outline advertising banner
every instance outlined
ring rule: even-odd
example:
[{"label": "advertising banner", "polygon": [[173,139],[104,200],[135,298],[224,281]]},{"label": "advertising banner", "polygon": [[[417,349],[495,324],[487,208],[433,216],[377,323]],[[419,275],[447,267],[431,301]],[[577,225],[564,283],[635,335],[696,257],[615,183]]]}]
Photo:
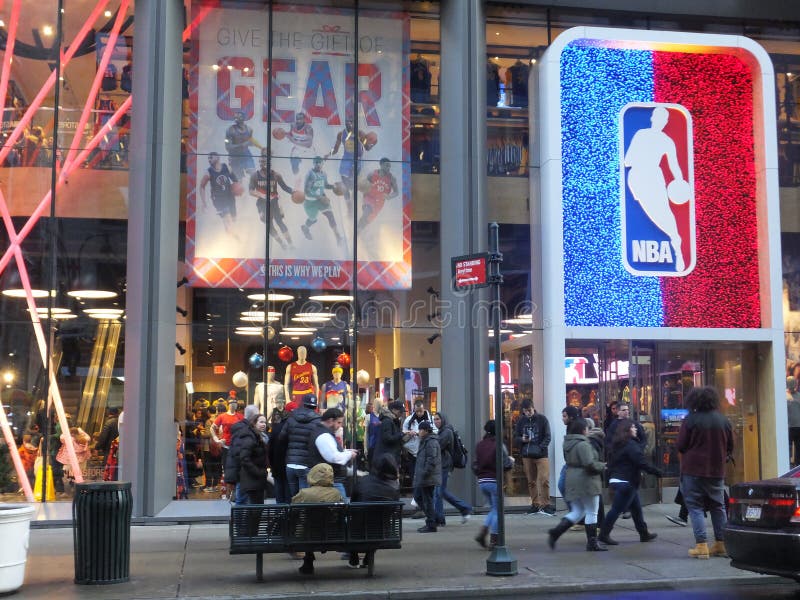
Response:
[{"label": "advertising banner", "polygon": [[764,270],[768,260],[766,202],[773,190],[767,183],[768,166],[773,159],[774,124],[764,125],[768,89],[760,82],[770,81],[771,66],[764,50],[745,38],[593,29],[583,38],[578,28],[562,39],[560,52],[542,85],[559,92],[542,121],[547,124],[544,155],[560,161],[560,172],[553,171],[553,192],[560,195],[562,214],[564,321],[566,326],[617,327],[762,328],[762,304],[769,281]]},{"label": "advertising banner", "polygon": [[[187,141],[187,275],[194,286],[255,288],[265,286],[267,246],[269,242],[270,288],[347,289],[353,284],[353,238],[358,234],[358,286],[363,289],[399,289],[411,286],[408,54],[408,19],[404,13],[359,13],[357,41],[353,11],[303,7],[274,6],[273,14],[272,69],[268,61],[268,13],[264,10],[209,8],[194,35],[189,81],[192,123]],[[355,65],[355,43],[358,47],[358,69]],[[354,158],[359,157],[357,180]],[[266,161],[271,146],[271,163]]]}]

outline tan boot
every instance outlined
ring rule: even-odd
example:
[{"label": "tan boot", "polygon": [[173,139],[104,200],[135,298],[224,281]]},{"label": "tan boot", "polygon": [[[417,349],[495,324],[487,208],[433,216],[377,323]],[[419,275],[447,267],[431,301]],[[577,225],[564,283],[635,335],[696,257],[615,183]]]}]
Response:
[{"label": "tan boot", "polygon": [[728,556],[725,545],[723,541],[715,541],[709,550],[709,556],[726,557]]},{"label": "tan boot", "polygon": [[691,557],[701,559],[709,559],[709,551],[707,543],[697,543],[694,548],[689,549],[688,554]]}]

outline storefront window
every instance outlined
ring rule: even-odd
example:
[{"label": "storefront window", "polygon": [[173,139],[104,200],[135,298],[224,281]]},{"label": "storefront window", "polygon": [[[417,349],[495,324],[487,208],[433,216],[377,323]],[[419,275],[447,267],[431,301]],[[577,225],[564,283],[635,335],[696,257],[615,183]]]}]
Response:
[{"label": "storefront window", "polygon": [[[340,406],[346,414],[341,439],[345,446],[364,448],[366,418],[374,403],[419,394],[435,406],[440,383],[440,353],[431,290],[439,286],[439,232],[438,151],[424,138],[411,133],[419,126],[438,137],[438,17],[427,3],[385,1],[356,12],[350,1],[269,6],[194,2],[190,6],[195,29],[185,56],[186,88],[182,163],[186,165],[184,222],[186,241],[181,269],[187,280],[179,287],[176,359],[178,382],[175,410],[184,446],[185,480],[177,482],[176,498],[219,498],[224,477],[211,426],[235,395],[238,413],[253,402],[275,423],[285,417],[284,402],[301,403],[306,392],[318,395],[320,411]],[[427,72],[420,70],[418,53],[427,61]],[[410,77],[415,73],[425,81],[411,86]],[[413,167],[429,160],[438,167]],[[235,42],[249,35],[249,44]],[[366,469],[363,451],[359,469]]]},{"label": "storefront window", "polygon": [[[3,427],[3,443],[0,453],[0,490],[13,498],[47,501],[70,499],[76,482],[115,478],[116,419],[123,400],[125,281],[127,249],[127,143],[131,97],[132,1],[124,0],[94,6],[94,2],[68,6],[59,19],[59,2],[47,0],[16,11],[14,2],[0,9],[3,75],[8,75],[8,87],[1,90],[4,109],[0,158],[3,185],[0,206],[8,218],[2,234],[3,243],[0,354],[4,355],[2,405],[9,427]],[[63,62],[54,70],[54,57],[60,54]]]}]

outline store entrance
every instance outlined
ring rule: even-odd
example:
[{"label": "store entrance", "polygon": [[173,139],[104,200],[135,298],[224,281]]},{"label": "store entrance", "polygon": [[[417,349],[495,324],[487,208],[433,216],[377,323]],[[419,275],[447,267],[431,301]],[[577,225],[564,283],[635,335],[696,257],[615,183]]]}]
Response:
[{"label": "store entrance", "polygon": [[[689,413],[684,399],[694,386],[710,385],[716,388],[721,398],[720,410],[730,421],[734,431],[735,451],[727,470],[726,482],[730,484],[760,477],[759,451],[756,346],[751,344],[731,343],[665,342],[613,340],[572,343],[566,347],[566,402],[581,409],[583,416],[591,418],[606,431],[613,416],[612,404],[623,402],[631,405],[633,417],[641,423],[647,434],[646,457],[665,474],[661,481],[650,475],[644,475],[639,493],[644,504],[671,500],[679,482],[679,463],[676,442],[682,420]],[[609,449],[612,440],[606,439]]]}]

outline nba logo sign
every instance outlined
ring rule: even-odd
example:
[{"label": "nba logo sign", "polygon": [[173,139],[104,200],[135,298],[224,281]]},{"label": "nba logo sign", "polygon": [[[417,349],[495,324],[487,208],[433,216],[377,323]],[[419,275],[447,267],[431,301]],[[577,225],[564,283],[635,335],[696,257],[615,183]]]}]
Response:
[{"label": "nba logo sign", "polygon": [[619,119],[620,199],[622,258],[625,269],[636,276],[685,276],[693,270],[696,263],[692,120],[689,111],[675,103],[627,103],[621,110]]}]

